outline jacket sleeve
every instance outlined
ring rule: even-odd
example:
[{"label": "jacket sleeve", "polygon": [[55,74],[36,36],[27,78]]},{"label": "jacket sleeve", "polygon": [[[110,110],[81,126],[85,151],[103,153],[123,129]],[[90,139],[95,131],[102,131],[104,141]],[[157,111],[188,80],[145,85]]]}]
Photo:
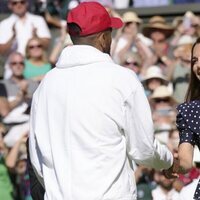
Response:
[{"label": "jacket sleeve", "polygon": [[37,178],[44,188],[44,184],[42,172],[42,157],[40,152],[38,146],[35,134],[35,129],[36,111],[36,101],[35,101],[36,96],[34,93],[34,95],[31,108],[30,123],[29,143],[29,148],[30,160],[34,171]]},{"label": "jacket sleeve", "polygon": [[154,137],[154,129],[152,119],[151,110],[147,99],[145,95],[144,90],[141,84],[139,83],[136,90],[129,96],[125,103],[125,136],[127,140],[127,151],[129,158],[135,161],[136,163],[157,169],[168,169],[172,165],[173,161],[173,157],[171,153],[165,145],[161,145]]}]

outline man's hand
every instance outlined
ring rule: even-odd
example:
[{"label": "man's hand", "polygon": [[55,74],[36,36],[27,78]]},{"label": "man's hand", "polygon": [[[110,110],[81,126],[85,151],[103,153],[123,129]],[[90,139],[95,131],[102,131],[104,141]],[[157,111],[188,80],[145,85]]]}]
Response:
[{"label": "man's hand", "polygon": [[174,161],[172,166],[168,169],[167,170],[163,170],[163,173],[166,178],[170,179],[174,178],[178,178],[179,177],[178,173],[179,169],[179,160],[178,159],[174,157]]},{"label": "man's hand", "polygon": [[33,23],[32,26],[32,37],[38,37],[37,33],[37,29],[34,25]]},{"label": "man's hand", "polygon": [[14,23],[12,27],[12,32],[13,32],[12,36],[13,40],[16,36],[16,23]]},{"label": "man's hand", "polygon": [[28,88],[28,81],[26,80],[21,80],[18,84],[18,85],[21,91],[22,90],[23,92],[27,92]]}]

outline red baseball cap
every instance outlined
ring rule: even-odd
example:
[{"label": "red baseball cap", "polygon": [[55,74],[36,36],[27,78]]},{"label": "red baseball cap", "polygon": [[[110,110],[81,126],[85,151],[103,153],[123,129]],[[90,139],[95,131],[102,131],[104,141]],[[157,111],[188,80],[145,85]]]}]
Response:
[{"label": "red baseball cap", "polygon": [[[82,3],[81,3],[76,7],[70,11],[67,18],[67,22],[68,24],[73,23],[77,24],[81,29],[80,37],[81,36],[85,36],[94,34],[106,30],[110,28],[120,28],[123,26],[123,22],[120,18],[112,17],[109,14],[106,10],[100,3],[94,2],[84,2]],[[73,35],[73,33],[69,31],[70,35]]]}]

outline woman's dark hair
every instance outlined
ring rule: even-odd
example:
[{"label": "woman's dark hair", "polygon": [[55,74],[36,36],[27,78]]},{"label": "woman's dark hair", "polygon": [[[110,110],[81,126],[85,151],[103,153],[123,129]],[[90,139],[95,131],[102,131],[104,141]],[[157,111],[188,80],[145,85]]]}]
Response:
[{"label": "woman's dark hair", "polygon": [[196,45],[199,44],[200,44],[200,36],[193,45],[192,47],[191,58],[191,71],[190,80],[187,92],[186,95],[186,99],[185,97],[186,102],[188,102],[194,100],[200,100],[200,81],[196,76],[193,70],[194,65],[193,56],[193,51]]}]

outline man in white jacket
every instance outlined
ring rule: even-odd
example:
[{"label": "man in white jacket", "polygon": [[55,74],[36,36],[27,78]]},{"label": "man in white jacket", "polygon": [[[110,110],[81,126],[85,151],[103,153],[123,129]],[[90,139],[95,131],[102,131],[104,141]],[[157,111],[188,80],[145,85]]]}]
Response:
[{"label": "man in white jacket", "polygon": [[166,169],[171,167],[173,163],[173,157],[169,150],[164,146],[159,144],[154,138],[153,132],[153,126],[150,108],[142,86],[133,72],[114,63],[109,55],[111,40],[111,32],[112,28],[120,28],[123,24],[121,20],[117,18],[111,18],[103,6],[98,3],[90,2],[85,2],[70,11],[67,19],[69,32],[74,45],[67,47],[63,50],[55,68],[48,73],[41,83],[34,95],[31,113],[29,145],[31,162],[39,181],[45,188],[44,200],[136,200],[136,188],[131,161],[144,165],[158,169]]}]

